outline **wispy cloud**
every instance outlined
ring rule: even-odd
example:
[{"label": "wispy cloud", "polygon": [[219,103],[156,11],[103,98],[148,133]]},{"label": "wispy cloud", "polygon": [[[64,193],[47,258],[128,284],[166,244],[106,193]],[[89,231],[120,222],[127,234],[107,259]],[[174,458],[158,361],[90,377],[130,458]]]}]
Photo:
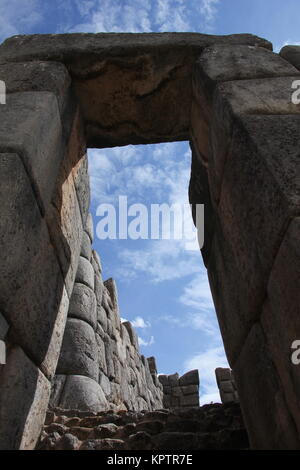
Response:
[{"label": "wispy cloud", "polygon": [[133,320],[131,322],[133,327],[138,328],[147,328],[151,327],[151,326],[150,322],[146,321],[142,318],[143,317],[138,316]]},{"label": "wispy cloud", "polygon": [[42,13],[40,11],[40,4],[39,0],[27,0],[25,3],[24,0],[1,0],[0,7],[0,43],[6,38],[14,35],[31,33],[33,28],[42,21],[43,17]]},{"label": "wispy cloud", "polygon": [[147,347],[145,346],[149,346],[153,344],[154,344],[155,340],[154,339],[154,335],[153,337],[152,335],[148,341],[144,339],[139,336],[138,337],[139,345],[142,346]]},{"label": "wispy cloud", "polygon": [[218,12],[217,8],[218,4],[219,6],[220,0],[201,0],[200,5],[200,12],[202,16],[203,20],[203,24],[205,31],[211,31],[214,25],[215,18]]}]

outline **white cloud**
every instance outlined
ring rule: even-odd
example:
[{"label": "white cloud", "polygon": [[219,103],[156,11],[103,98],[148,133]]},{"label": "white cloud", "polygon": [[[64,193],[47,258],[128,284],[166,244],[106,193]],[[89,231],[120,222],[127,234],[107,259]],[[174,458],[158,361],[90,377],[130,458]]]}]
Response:
[{"label": "white cloud", "polygon": [[151,326],[151,324],[147,321],[145,321],[142,317],[138,316],[133,320],[131,322],[132,326],[136,328],[147,328]]},{"label": "white cloud", "polygon": [[219,0],[105,0],[76,0],[76,4],[80,17],[80,24],[69,26],[68,31],[73,32],[177,32],[210,32],[213,28],[219,2]]},{"label": "white cloud", "polygon": [[40,4],[39,0],[27,0],[25,3],[24,0],[1,0],[0,7],[0,42],[8,37],[19,34],[25,34],[31,32],[32,28],[42,21],[43,17],[39,9]]},{"label": "white cloud", "polygon": [[206,351],[195,354],[194,356],[186,360],[184,366],[185,372],[194,369],[198,369],[199,371],[201,392],[200,393],[200,401],[201,405],[215,401],[220,402],[219,394],[215,374],[215,369],[218,367],[229,367],[224,351],[222,345],[205,350]]},{"label": "white cloud", "polygon": [[138,337],[139,345],[141,346],[145,346],[143,347],[149,346],[153,344],[154,344],[155,340],[154,342],[154,336],[151,336],[149,340],[148,341],[143,339],[144,338]]}]

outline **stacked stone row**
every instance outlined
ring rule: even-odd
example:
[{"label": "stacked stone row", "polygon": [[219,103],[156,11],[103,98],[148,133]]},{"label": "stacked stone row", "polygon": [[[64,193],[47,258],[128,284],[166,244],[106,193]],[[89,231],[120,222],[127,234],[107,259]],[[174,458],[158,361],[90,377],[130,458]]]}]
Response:
[{"label": "stacked stone row", "polygon": [[48,412],[43,430],[37,448],[41,450],[158,450],[166,451],[166,449],[176,451],[199,449],[205,450],[220,449],[249,449],[248,439],[240,409],[239,404],[232,403],[227,405],[217,404],[206,405],[201,407],[168,410],[164,409],[152,411],[127,411],[91,413],[78,410],[71,410],[55,409]]},{"label": "stacked stone row", "polygon": [[66,408],[75,408],[93,411],[99,411],[111,408],[115,409],[148,410],[162,407],[162,386],[158,380],[155,361],[151,371],[148,360],[139,354],[138,338],[130,322],[120,322],[116,284],[112,278],[103,282],[101,262],[98,254],[92,249],[93,235],[92,218],[89,214],[84,230],[78,267],[70,304],[61,352],[52,389],[51,406],[60,406]]},{"label": "stacked stone row", "polygon": [[180,377],[178,373],[173,374],[169,375],[159,375],[159,380],[163,386],[164,397],[163,402],[165,408],[188,407],[192,407],[199,406],[199,374],[197,369],[186,373]]},{"label": "stacked stone row", "polygon": [[216,378],[222,403],[229,403],[234,402],[238,403],[239,399],[234,378],[233,373],[230,368],[218,368],[215,370]]}]

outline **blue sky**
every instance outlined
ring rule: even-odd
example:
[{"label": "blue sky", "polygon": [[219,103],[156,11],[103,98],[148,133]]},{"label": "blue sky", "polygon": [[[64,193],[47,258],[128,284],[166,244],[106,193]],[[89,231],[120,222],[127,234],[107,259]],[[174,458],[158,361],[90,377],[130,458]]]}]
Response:
[{"label": "blue sky", "polygon": [[[213,369],[227,365],[205,271],[199,251],[187,251],[182,240],[96,240],[94,244],[102,259],[105,278],[114,277],[118,285],[121,316],[133,322],[137,329],[143,355],[156,355],[159,372],[164,373],[184,372],[193,368],[199,368],[201,384],[201,404],[219,400]],[[0,41],[16,34],[83,32],[139,32],[190,31],[215,34],[252,33],[270,40],[276,52],[285,44],[300,44],[299,21],[300,7],[299,0],[195,0],[50,0],[0,0]],[[97,206],[104,202],[117,204],[119,195],[127,195],[129,204],[136,203],[187,203],[187,191],[190,167],[190,150],[187,142],[95,150],[89,150],[89,158],[92,193],[91,209],[96,227],[100,219],[96,214]]]}]

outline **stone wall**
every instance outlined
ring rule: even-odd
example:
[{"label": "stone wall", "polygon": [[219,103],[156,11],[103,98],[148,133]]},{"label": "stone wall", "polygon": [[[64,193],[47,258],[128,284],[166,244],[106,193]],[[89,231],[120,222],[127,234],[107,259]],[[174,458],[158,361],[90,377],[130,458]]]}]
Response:
[{"label": "stone wall", "polygon": [[154,357],[147,359],[139,353],[138,337],[130,322],[121,322],[119,314],[117,290],[113,278],[103,281],[101,263],[98,254],[92,249],[93,235],[93,227],[92,218],[89,214],[84,228],[78,267],[70,302],[67,321],[60,355],[52,388],[50,407],[57,407],[86,410],[97,412],[109,409],[137,410],[151,410],[163,407],[163,388],[158,380]]},{"label": "stone wall", "polygon": [[163,386],[163,403],[165,408],[188,407],[194,407],[199,406],[199,374],[198,370],[193,370],[186,373],[180,377],[178,373],[167,375],[162,374],[158,377],[160,382]]},{"label": "stone wall", "polygon": [[215,371],[217,383],[219,390],[221,401],[223,404],[227,403],[231,403],[233,402],[238,403],[239,401],[238,394],[234,378],[233,373],[230,368],[217,368]]},{"label": "stone wall", "polygon": [[[114,319],[114,289],[112,281],[103,284],[103,296],[111,311],[106,310],[107,332],[99,320],[69,306],[72,297],[96,299],[94,271],[97,261],[83,241],[87,242],[89,195],[86,148],[190,139],[192,149],[192,168],[189,192],[191,204],[205,204],[205,244],[202,250],[228,361],[233,371],[251,444],[253,448],[300,449],[300,368],[291,362],[291,345],[300,335],[299,295],[300,261],[300,183],[299,178],[300,108],[292,102],[293,81],[300,78],[300,47],[284,48],[278,56],[269,42],[251,35],[215,36],[196,34],[90,34],[14,36],[0,45],[0,79],[6,82],[6,104],[0,106],[0,242],[1,248],[0,281],[0,311],[8,326],[6,335],[7,361],[0,371],[0,449],[34,449],[43,423],[59,358],[56,380],[59,399],[65,399],[63,387],[59,388],[59,375],[67,390],[75,383],[99,384],[95,365],[97,348],[112,349],[119,343],[109,329]],[[116,394],[122,384],[113,360],[107,375],[112,377]],[[72,370],[69,345],[75,345],[82,360]],[[129,327],[120,327],[119,336],[128,334],[133,358],[135,354]],[[66,322],[66,339],[61,349]],[[114,405],[119,406],[114,394]]]}]

